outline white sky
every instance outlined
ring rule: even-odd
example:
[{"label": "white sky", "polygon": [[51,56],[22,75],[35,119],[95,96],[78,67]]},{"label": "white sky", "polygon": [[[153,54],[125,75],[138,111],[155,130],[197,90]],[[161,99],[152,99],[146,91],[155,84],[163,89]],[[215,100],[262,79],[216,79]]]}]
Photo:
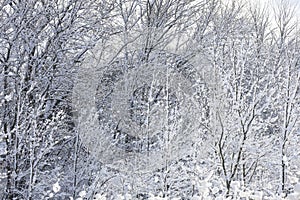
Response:
[{"label": "white sky", "polygon": [[[264,6],[267,6],[267,8],[271,9],[271,11],[276,4],[277,3],[283,0],[250,0],[249,2],[251,1],[256,2]],[[292,4],[290,5],[296,6],[296,11],[295,9],[296,13],[295,13],[299,18],[300,16],[300,0],[286,0]]]},{"label": "white sky", "polygon": [[[275,4],[281,1],[286,1],[290,3],[294,6],[296,7],[295,11],[296,16],[300,19],[300,0],[244,0],[244,2],[249,3],[253,5],[254,4],[259,4],[263,7],[266,6],[266,8],[270,11],[270,15],[273,11],[273,8],[277,5]],[[222,0],[225,1],[233,1],[231,0]]]},{"label": "white sky", "polygon": [[[258,4],[260,4],[260,6],[266,8],[270,15],[270,19],[272,24],[275,25],[274,8],[276,8],[276,4],[280,3],[282,1],[287,1],[291,6],[295,6],[295,16],[294,20],[298,22],[300,28],[300,0],[244,0],[244,2],[249,3],[253,5]],[[230,0],[222,0],[225,1],[232,1]]]}]

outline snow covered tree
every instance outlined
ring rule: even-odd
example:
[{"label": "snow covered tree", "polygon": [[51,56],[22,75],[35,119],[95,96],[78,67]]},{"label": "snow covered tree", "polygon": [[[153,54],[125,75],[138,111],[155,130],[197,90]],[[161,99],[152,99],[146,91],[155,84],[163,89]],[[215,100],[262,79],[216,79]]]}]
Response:
[{"label": "snow covered tree", "polygon": [[[300,78],[299,69],[299,34],[298,25],[295,20],[294,15],[296,8],[287,1],[282,1],[275,7],[276,25],[273,36],[274,40],[273,46],[274,60],[274,75],[277,81],[273,86],[277,91],[274,99],[274,103],[279,112],[278,115],[279,119],[278,124],[280,131],[278,135],[279,143],[278,149],[280,153],[281,170],[280,183],[281,184],[280,193],[287,194],[290,186],[288,175],[289,174],[289,162],[293,160],[298,154],[294,152],[300,151],[296,144],[299,139],[297,132],[299,129],[299,84]],[[293,168],[297,168],[300,166],[293,165]]]},{"label": "snow covered tree", "polygon": [[[4,161],[6,177],[4,180],[6,184],[5,189],[5,199],[37,199],[42,198],[46,190],[59,179],[64,179],[58,174],[64,164],[62,158],[66,156],[60,154],[65,145],[73,138],[73,124],[71,102],[71,95],[73,84],[73,76],[77,66],[81,62],[83,54],[94,45],[94,41],[101,35],[95,25],[102,23],[105,16],[110,9],[108,4],[100,9],[99,4],[92,1],[34,1],[1,1],[0,5],[1,27],[1,34],[0,38],[1,44],[0,56],[1,76],[1,134],[1,139],[5,150]],[[103,13],[95,13],[97,8]],[[87,19],[94,21],[88,23]]]},{"label": "snow covered tree", "polygon": [[297,22],[293,17],[295,10],[287,1],[281,0],[275,10],[275,21],[268,17],[267,9],[241,0],[56,0],[30,0],[25,2],[18,0],[0,1],[0,198],[7,199],[147,199],[156,198],[169,199],[178,198],[185,199],[198,198],[202,199],[249,198],[298,198],[300,173],[299,158],[299,82],[299,32]]}]

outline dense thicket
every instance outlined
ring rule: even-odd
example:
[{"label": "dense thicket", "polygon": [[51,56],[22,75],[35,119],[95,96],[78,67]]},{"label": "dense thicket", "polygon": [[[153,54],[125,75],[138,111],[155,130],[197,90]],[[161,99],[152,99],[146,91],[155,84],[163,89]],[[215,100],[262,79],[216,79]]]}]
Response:
[{"label": "dense thicket", "polygon": [[27,1],[11,0],[1,0],[0,5],[0,101],[0,115],[0,199],[123,199],[176,198],[223,199],[227,198],[274,199],[283,198],[296,199],[300,197],[300,146],[300,112],[300,52],[298,22],[294,17],[296,9],[285,0],[277,2],[271,15],[266,14],[269,10],[240,1],[202,0],[119,0],[111,1],[69,0],[31,0]]}]

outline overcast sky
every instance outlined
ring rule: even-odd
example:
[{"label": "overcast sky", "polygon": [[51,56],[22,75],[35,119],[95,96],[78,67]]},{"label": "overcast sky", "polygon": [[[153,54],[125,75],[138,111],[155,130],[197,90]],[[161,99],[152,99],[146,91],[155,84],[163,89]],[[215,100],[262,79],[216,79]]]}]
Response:
[{"label": "overcast sky", "polygon": [[[266,6],[270,9],[273,9],[273,5],[274,7],[278,1],[279,2],[283,0],[253,0],[256,2],[260,3],[262,5],[268,5]],[[287,0],[292,3],[291,4],[297,7],[296,11],[295,9],[297,16],[299,16],[300,18],[300,0]]]},{"label": "overcast sky", "polygon": [[282,1],[286,1],[290,2],[292,6],[295,6],[295,21],[296,19],[299,23],[300,21],[300,0],[250,0],[245,2],[252,4],[260,4],[260,6],[264,7],[269,11],[271,22],[273,21],[273,23],[271,24],[275,25],[274,8],[275,6],[276,8],[276,4]]}]

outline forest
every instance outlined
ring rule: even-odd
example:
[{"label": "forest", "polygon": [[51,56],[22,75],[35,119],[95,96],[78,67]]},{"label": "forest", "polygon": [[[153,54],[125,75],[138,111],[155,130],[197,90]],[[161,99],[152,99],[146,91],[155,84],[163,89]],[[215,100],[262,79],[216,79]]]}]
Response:
[{"label": "forest", "polygon": [[300,26],[297,16],[297,6],[289,0],[278,0],[271,4],[260,5],[254,1],[237,0],[0,0],[0,199],[9,200],[84,200],[128,200],[132,199],[167,200],[227,200],[231,199],[252,200],[300,200]]}]

